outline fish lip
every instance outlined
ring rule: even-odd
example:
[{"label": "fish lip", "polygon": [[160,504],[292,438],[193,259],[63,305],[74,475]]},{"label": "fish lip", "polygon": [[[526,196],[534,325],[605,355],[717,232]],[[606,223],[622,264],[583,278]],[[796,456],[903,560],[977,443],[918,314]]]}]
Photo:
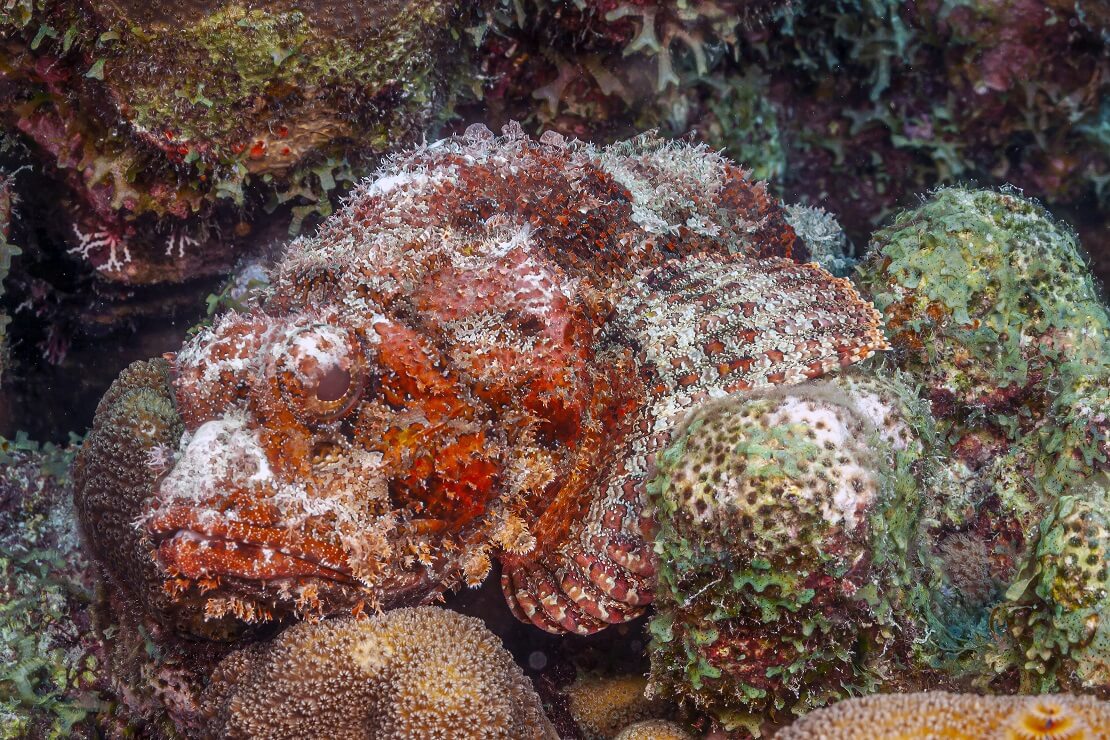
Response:
[{"label": "fish lip", "polygon": [[[247,555],[255,555],[258,561],[268,563],[274,557],[304,566],[309,572],[290,575],[297,578],[318,578],[353,586],[359,585],[346,561],[345,555],[338,547],[310,540],[300,543],[283,542],[292,530],[231,519],[209,510],[198,512],[187,507],[177,506],[163,512],[152,513],[143,527],[154,547],[156,558],[165,565],[166,548],[179,547],[188,543],[203,543],[201,549],[215,548],[227,552],[242,552]],[[226,574],[243,580],[278,581],[285,575],[261,575],[254,577],[240,573]],[[334,557],[325,557],[329,550]]]}]

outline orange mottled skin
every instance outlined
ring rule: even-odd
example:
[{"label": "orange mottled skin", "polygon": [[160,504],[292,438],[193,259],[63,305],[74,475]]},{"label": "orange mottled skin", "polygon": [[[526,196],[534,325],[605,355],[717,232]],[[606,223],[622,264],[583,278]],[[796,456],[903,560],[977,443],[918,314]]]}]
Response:
[{"label": "orange mottled skin", "polygon": [[187,429],[141,520],[174,597],[214,615],[259,619],[334,613],[430,600],[442,589],[483,580],[497,558],[507,599],[515,615],[551,632],[591,632],[640,614],[651,600],[654,559],[644,535],[642,484],[677,415],[704,398],[773,383],[796,382],[864,358],[885,345],[873,310],[845,282],[795,260],[795,237],[778,204],[738,167],[703,149],[646,140],[602,150],[549,137],[538,143],[512,131],[501,139],[477,129],[393,160],[313,237],[296,240],[273,271],[271,287],[245,313],[229,315],[194,338],[173,360],[175,402]]}]

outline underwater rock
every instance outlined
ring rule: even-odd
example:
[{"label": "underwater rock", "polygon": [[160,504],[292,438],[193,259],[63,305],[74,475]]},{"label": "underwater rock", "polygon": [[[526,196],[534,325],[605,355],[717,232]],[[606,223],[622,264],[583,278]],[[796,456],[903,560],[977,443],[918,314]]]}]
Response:
[{"label": "underwater rock", "polygon": [[531,684],[493,634],[478,620],[437,607],[402,608],[366,620],[336,620],[292,626],[268,644],[251,647],[230,655],[216,668],[203,698],[210,718],[206,737],[273,740],[318,737],[342,739],[439,737],[524,739],[557,737]]},{"label": "underwater rock", "polygon": [[1000,639],[986,660],[999,672],[1017,671],[1022,692],[1049,692],[1054,691],[1093,692],[1105,699],[1110,697],[1110,476],[1103,474],[1061,497],[1052,512],[1040,524],[1038,538],[1030,544],[1028,557],[1001,603],[994,608],[993,618],[1000,628]]},{"label": "underwater rock", "polygon": [[931,437],[929,414],[900,377],[850,374],[755,394],[736,395],[701,406],[675,434],[671,446],[657,459],[657,475],[647,486],[656,521],[655,547],[661,564],[651,627],[651,696],[677,698],[682,705],[707,713],[726,731],[743,727],[755,735],[766,722],[777,723],[838,698],[874,690],[902,680],[897,672],[910,664],[910,645],[924,636],[914,547],[924,467]]},{"label": "underwater rock", "polygon": [[0,42],[11,60],[0,76],[1,125],[22,136],[55,183],[50,195],[65,215],[60,223],[44,212],[41,227],[107,280],[136,284],[174,282],[228,270],[265,208],[293,219],[293,231],[308,214],[328,215],[339,188],[370,172],[380,154],[419,138],[443,113],[456,69],[452,26],[461,20],[460,4],[445,0],[376,4],[370,9],[348,0],[305,4],[290,0],[255,8],[229,0],[217,3],[92,2],[80,7],[64,2],[22,3],[0,12]]},{"label": "underwater rock", "polygon": [[[185,433],[159,416],[156,437],[106,399],[84,465],[108,464],[113,444],[128,454],[111,462],[126,472],[77,478],[80,505],[87,529],[139,521],[140,531],[103,541],[139,543],[101,556],[131,561],[116,570],[145,590],[154,553],[174,605],[190,613],[252,622],[420,603],[461,582],[479,584],[499,559],[505,595],[518,618],[552,632],[590,633],[639,615],[650,601],[654,560],[640,532],[646,467],[681,412],[706,398],[744,389],[799,381],[861,360],[885,346],[874,311],[846,281],[790,259],[795,238],[778,205],[741,170],[706,149],[645,138],[603,149],[550,137],[534,142],[513,129],[503,138],[477,126],[466,133],[396,157],[312,238],[296,240],[272,272],[272,286],[257,303],[200,331],[166,367]],[[143,455],[157,446],[166,467],[154,474]],[[113,475],[129,493],[111,499]]]},{"label": "underwater rock", "polygon": [[988,697],[940,692],[890,694],[853,698],[813,712],[775,735],[783,740],[862,740],[879,736],[966,738],[970,740],[989,737],[1024,738],[1093,738],[1103,736],[1106,727],[1110,725],[1110,704],[1093,698],[1064,695]]}]

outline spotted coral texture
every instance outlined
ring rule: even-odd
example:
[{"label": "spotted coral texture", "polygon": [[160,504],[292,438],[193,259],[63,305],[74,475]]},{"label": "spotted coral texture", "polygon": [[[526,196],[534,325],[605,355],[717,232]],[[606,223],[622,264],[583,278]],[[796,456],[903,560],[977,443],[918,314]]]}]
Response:
[{"label": "spotted coral texture", "polygon": [[611,737],[627,725],[637,721],[660,716],[667,712],[668,707],[658,702],[651,702],[645,695],[647,680],[641,676],[598,676],[579,679],[565,689],[569,710],[585,740],[600,740]]},{"label": "spotted coral texture", "polygon": [[683,704],[708,712],[730,731],[743,724],[755,732],[764,716],[778,719],[859,691],[875,690],[897,659],[899,641],[925,632],[914,618],[909,596],[915,585],[907,548],[914,535],[920,502],[915,475],[926,449],[899,402],[909,391],[891,392],[896,379],[872,379],[849,375],[756,394],[735,396],[702,406],[677,433],[671,446],[661,456],[649,492],[658,527],[654,543],[661,562],[655,616],[650,624],[652,663],[649,696],[674,696]]},{"label": "spotted coral texture", "polygon": [[1093,698],[1067,695],[1019,696],[981,696],[940,692],[910,694],[888,694],[849,699],[811,713],[775,735],[783,740],[847,740],[879,737],[900,738],[939,737],[961,740],[992,738],[1011,740],[1078,740],[1104,737],[1110,722],[1110,704]]},{"label": "spotted coral texture", "polygon": [[397,609],[371,619],[302,623],[288,629],[270,643],[247,648],[225,659],[213,674],[203,700],[211,718],[209,736],[231,739],[279,740],[312,737],[389,740],[407,738],[557,738],[528,679],[492,633],[479,620],[435,607]]},{"label": "spotted coral texture", "polygon": [[681,725],[674,721],[658,720],[647,720],[635,723],[626,727],[613,737],[613,740],[693,740],[693,736]]},{"label": "spotted coral texture", "polygon": [[1060,499],[1052,513],[1041,522],[1039,536],[1030,548],[1028,558],[992,616],[1003,632],[1000,641],[992,650],[988,661],[1000,672],[1015,670],[1020,677],[1023,691],[1056,691],[1093,692],[1104,698],[1110,697],[1110,514],[1110,476],[1103,474]]},{"label": "spotted coral texture", "polygon": [[653,556],[642,535],[643,485],[651,460],[682,413],[704,399],[744,389],[798,382],[864,359],[885,346],[876,314],[847,281],[792,259],[795,238],[778,203],[740,168],[703,148],[645,137],[600,149],[551,134],[536,142],[511,125],[500,138],[479,127],[392,158],[314,237],[295,240],[273,270],[270,288],[243,312],[227,315],[189,341],[173,359],[173,393],[185,428],[140,522],[178,599],[203,602],[206,613],[254,622],[297,615],[317,616],[425,602],[441,589],[481,582],[500,559],[503,591],[516,617],[552,632],[590,633],[642,614],[652,597]]},{"label": "spotted coral texture", "polygon": [[876,302],[903,369],[918,375],[938,417],[952,441],[976,448],[1021,443],[1018,477],[1031,479],[1035,495],[1002,488],[998,492],[1006,508],[1033,512],[1022,521],[1034,524],[1076,475],[1085,476],[1110,461],[1110,315],[1099,296],[1074,234],[1035,203],[1014,192],[943,188],[921,206],[901,214],[892,225],[875,233],[869,258],[860,270],[860,281]]}]

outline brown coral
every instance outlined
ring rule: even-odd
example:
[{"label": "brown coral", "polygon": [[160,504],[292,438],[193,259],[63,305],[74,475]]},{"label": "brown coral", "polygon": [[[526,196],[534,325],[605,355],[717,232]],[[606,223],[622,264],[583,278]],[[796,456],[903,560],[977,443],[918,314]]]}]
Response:
[{"label": "brown coral", "polygon": [[615,736],[613,740],[692,740],[693,736],[679,724],[668,720],[645,720],[628,726]]},{"label": "brown coral", "polygon": [[248,648],[225,659],[216,670],[203,699],[211,719],[210,736],[225,738],[266,738],[273,740],[313,737],[342,739],[351,738],[557,738],[529,681],[502,646],[479,620],[436,607],[398,609],[369,620],[342,620],[293,626],[268,645]]},{"label": "brown coral", "polygon": [[645,695],[647,679],[636,674],[610,677],[589,677],[577,681],[566,689],[569,710],[583,736],[588,740],[601,740],[612,737],[628,724],[651,718],[656,718],[666,713],[668,707],[649,700]]},{"label": "brown coral", "polygon": [[907,738],[928,736],[961,739],[985,738],[1074,740],[1103,737],[1110,726],[1110,703],[1090,697],[1064,695],[983,697],[969,694],[953,694],[942,692],[878,695],[847,700],[811,713],[777,735],[780,740],[808,740],[812,738],[843,740],[893,736]]}]

